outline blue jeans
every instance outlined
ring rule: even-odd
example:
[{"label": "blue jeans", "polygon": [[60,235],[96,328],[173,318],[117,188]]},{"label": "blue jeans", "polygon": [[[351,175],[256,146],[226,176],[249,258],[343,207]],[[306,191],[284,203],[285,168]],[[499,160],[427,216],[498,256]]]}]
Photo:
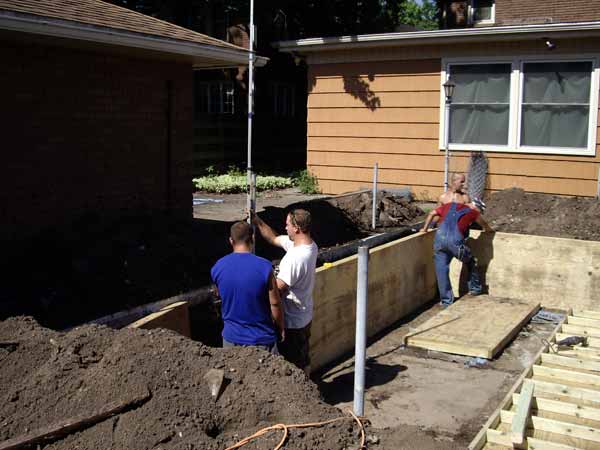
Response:
[{"label": "blue jeans", "polygon": [[434,258],[435,268],[438,285],[440,300],[443,305],[450,305],[455,301],[449,276],[449,266],[453,256],[467,265],[469,275],[468,282],[469,292],[476,295],[481,294],[482,288],[480,277],[478,272],[476,259],[472,254],[468,246],[465,245],[464,239],[457,242],[449,242],[443,238],[439,239],[437,235],[434,244]]}]

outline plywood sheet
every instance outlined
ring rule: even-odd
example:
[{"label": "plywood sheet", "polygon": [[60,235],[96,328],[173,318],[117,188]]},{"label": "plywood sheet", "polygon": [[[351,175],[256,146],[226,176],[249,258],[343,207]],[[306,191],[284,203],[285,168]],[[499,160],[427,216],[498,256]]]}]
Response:
[{"label": "plywood sheet", "polygon": [[531,303],[515,300],[482,295],[477,297],[469,296],[463,297],[415,330],[410,333],[407,339],[407,345],[433,350],[469,356],[481,357],[491,359],[497,354],[537,311],[540,307],[540,303]]}]

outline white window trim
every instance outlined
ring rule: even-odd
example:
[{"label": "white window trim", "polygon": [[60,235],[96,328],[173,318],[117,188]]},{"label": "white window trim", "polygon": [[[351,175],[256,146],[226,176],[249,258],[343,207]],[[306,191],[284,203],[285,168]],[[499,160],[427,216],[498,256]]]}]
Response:
[{"label": "white window trim", "polygon": [[[508,145],[449,144],[449,150],[456,151],[478,151],[535,154],[550,154],[570,156],[595,156],[598,128],[598,106],[600,69],[598,55],[578,54],[580,55],[557,55],[550,58],[546,56],[516,56],[512,58],[484,58],[480,57],[464,58],[442,58],[442,68],[440,80],[440,111],[439,144],[440,150],[445,150],[447,139],[445,97],[443,85],[448,78],[448,66],[458,64],[481,64],[510,63],[512,68],[511,76]],[[521,121],[522,69],[522,64],[528,62],[559,62],[562,61],[585,61],[592,62],[592,67],[590,97],[590,109],[588,129],[588,144],[586,148],[558,147],[533,147],[519,146]]]},{"label": "white window trim", "polygon": [[494,1],[492,5],[491,15],[491,19],[481,20],[477,20],[479,21],[474,20],[474,10],[477,8],[473,8],[472,3],[473,2],[469,2],[468,7],[468,19],[470,24],[477,25],[483,25],[494,24],[495,22],[495,8],[496,4],[495,0]]}]

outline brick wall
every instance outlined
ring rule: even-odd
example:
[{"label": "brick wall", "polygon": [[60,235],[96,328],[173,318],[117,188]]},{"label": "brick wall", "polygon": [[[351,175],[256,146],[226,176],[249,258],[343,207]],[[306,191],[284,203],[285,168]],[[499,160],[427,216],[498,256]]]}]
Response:
[{"label": "brick wall", "polygon": [[564,22],[593,21],[600,20],[600,0],[552,0],[542,1],[506,0],[496,0],[496,25],[503,25],[537,23],[548,21],[553,23]]},{"label": "brick wall", "polygon": [[[3,56],[0,72],[0,85],[2,89],[2,164],[4,177],[0,194],[0,233],[5,238],[24,236],[50,226],[66,224],[91,211],[110,219],[125,214],[171,210],[175,216],[191,217],[191,192],[190,171],[192,120],[192,70],[187,64],[143,60],[88,51],[0,40],[0,52]],[[168,80],[172,82],[171,111],[171,170],[168,176],[167,128]]]}]

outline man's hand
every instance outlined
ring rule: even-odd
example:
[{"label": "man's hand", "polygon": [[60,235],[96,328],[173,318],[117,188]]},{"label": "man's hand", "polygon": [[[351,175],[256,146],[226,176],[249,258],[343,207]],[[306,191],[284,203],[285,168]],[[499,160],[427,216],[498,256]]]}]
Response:
[{"label": "man's hand", "polygon": [[279,333],[280,337],[279,342],[281,343],[285,341],[285,329],[283,328],[279,330]]}]

